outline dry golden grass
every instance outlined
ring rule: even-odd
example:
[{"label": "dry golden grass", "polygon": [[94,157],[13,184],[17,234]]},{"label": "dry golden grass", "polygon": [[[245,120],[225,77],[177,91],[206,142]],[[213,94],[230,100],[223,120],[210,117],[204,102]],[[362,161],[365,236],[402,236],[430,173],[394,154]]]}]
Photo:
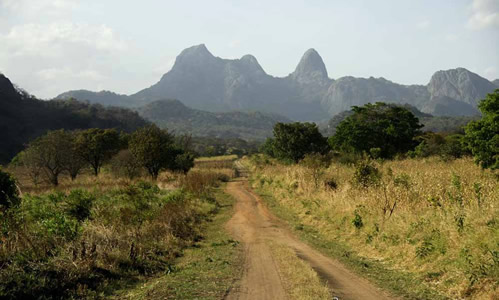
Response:
[{"label": "dry golden grass", "polygon": [[[278,203],[293,212],[304,225],[316,228],[322,238],[336,241],[348,246],[361,256],[381,261],[392,268],[407,271],[424,280],[426,284],[451,298],[464,298],[491,299],[498,296],[499,268],[499,186],[497,177],[491,171],[483,171],[467,158],[446,162],[433,158],[421,160],[388,161],[377,165],[383,174],[381,186],[364,189],[351,184],[355,168],[338,164],[332,165],[322,173],[321,181],[334,180],[338,185],[337,189],[330,189],[323,185],[316,187],[311,170],[299,165],[286,166],[275,162],[264,164],[255,160],[245,160],[252,170],[252,181],[255,188],[265,193],[272,194]],[[392,207],[396,203],[392,216],[383,210],[387,203]]]},{"label": "dry golden grass", "polygon": [[284,288],[291,299],[302,300],[309,300],[332,299],[328,288],[320,279],[315,271],[306,263],[297,257],[296,255],[291,249],[284,245],[275,243],[271,243],[270,246],[271,252],[278,269],[280,276],[283,280]]}]

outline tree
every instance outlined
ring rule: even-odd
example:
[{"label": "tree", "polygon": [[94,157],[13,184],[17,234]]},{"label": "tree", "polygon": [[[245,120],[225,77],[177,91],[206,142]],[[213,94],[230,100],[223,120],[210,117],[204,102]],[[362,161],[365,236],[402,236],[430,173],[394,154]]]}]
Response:
[{"label": "tree", "polygon": [[122,143],[119,133],[114,129],[103,129],[94,128],[77,132],[75,143],[76,150],[82,159],[88,163],[92,168],[96,177],[99,174],[101,167],[115,155],[120,150]]},{"label": "tree", "polygon": [[72,181],[76,179],[77,175],[79,175],[81,171],[85,166],[86,162],[80,154],[76,141],[77,133],[75,132],[70,132],[68,137],[69,141],[69,146],[67,150],[67,159],[64,164],[64,170],[68,172]]},{"label": "tree", "polygon": [[267,141],[264,146],[264,150],[267,154],[280,159],[292,161],[296,163],[302,159],[303,159],[306,154],[313,153],[323,154],[327,153],[329,149],[326,138],[321,135],[316,124],[305,122],[307,123],[294,122],[296,123],[276,123],[273,130],[274,138]]},{"label": "tree", "polygon": [[29,160],[26,164],[36,169],[41,169],[47,180],[55,186],[57,186],[59,182],[59,177],[62,172],[65,171],[69,161],[71,160],[70,151],[67,150],[72,148],[72,141],[71,134],[61,129],[62,130],[50,131],[45,135],[38,138],[31,143],[25,151],[23,158]]},{"label": "tree", "polygon": [[185,174],[194,166],[194,156],[193,154],[188,152],[184,152],[176,156],[175,161],[175,165],[174,170],[181,171]]},{"label": "tree", "polygon": [[499,89],[497,89],[492,93],[487,95],[486,98],[481,101],[478,106],[483,116],[481,120],[470,122],[465,128],[465,142],[471,151],[476,163],[480,165],[483,169],[488,168],[494,170],[499,168]]},{"label": "tree", "polygon": [[422,128],[417,117],[407,109],[403,107],[378,102],[374,104],[369,103],[361,107],[356,106],[352,106],[353,114],[341,122],[337,127],[335,135],[330,138],[329,142],[332,148],[345,152],[370,153],[371,149],[380,148],[376,153],[382,158],[390,158],[399,153],[405,153],[414,148],[418,143],[413,139],[420,134],[420,128]]},{"label": "tree", "polygon": [[136,177],[140,176],[142,167],[140,163],[137,159],[128,149],[124,149],[114,156],[111,161],[111,169],[114,174],[121,177],[126,177],[131,180]]},{"label": "tree", "polygon": [[131,135],[129,142],[129,149],[143,167],[145,167],[153,179],[156,180],[161,170],[166,169],[173,169],[175,165],[175,160],[180,151],[175,147],[174,136],[167,131],[159,128],[155,125],[150,125],[139,129],[133,133]]}]

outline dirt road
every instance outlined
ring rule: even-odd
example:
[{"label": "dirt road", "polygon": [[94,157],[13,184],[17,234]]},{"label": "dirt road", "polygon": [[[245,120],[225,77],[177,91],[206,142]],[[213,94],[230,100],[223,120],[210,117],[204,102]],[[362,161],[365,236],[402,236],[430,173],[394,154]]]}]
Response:
[{"label": "dirt road", "polygon": [[259,300],[270,299],[288,299],[268,245],[270,241],[283,244],[294,250],[299,258],[307,262],[330,287],[332,298],[345,299],[391,299],[388,295],[378,289],[365,280],[355,275],[338,262],[323,255],[302,242],[291,233],[281,221],[270,213],[257,195],[253,193],[246,179],[242,179],[228,183],[227,192],[237,200],[235,207],[235,213],[226,226],[230,233],[244,244],[246,261],[245,269],[240,288],[231,292],[226,299],[255,299]]}]

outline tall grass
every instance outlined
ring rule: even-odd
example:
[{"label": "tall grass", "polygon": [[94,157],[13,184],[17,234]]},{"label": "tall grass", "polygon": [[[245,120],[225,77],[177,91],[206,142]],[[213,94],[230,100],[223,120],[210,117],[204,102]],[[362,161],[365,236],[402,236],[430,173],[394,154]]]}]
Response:
[{"label": "tall grass", "polygon": [[[174,189],[162,190],[154,183],[140,180],[133,182],[115,179],[101,175],[97,180],[83,175],[74,182],[64,182],[55,190],[32,187],[33,193],[24,193],[20,207],[2,213],[0,219],[0,299],[25,299],[100,298],[122,284],[160,272],[171,272],[175,270],[174,259],[180,255],[183,249],[200,238],[200,226],[206,218],[217,210],[217,202],[211,195],[212,189],[221,182],[219,174],[206,171],[201,174],[197,172],[190,172],[186,175],[170,174]],[[106,188],[99,187],[102,183]]]},{"label": "tall grass", "polygon": [[498,296],[499,268],[499,188],[497,176],[489,171],[483,171],[467,158],[444,162],[436,158],[379,162],[372,165],[380,171],[379,177],[370,184],[358,184],[356,178],[360,172],[352,166],[334,163],[321,173],[322,184],[317,185],[315,178],[318,172],[303,165],[282,165],[275,161],[265,162],[264,158],[255,157],[245,161],[252,171],[252,185],[262,193],[272,195],[279,205],[290,211],[303,225],[315,228],[321,239],[334,241],[343,244],[360,256],[379,261],[389,268],[412,274],[427,286],[451,298],[465,298],[490,299]]}]

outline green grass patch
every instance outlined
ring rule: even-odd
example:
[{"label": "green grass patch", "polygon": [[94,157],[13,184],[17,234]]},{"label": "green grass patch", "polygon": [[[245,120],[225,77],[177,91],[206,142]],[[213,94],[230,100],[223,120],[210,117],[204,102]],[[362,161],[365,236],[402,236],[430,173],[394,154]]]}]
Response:
[{"label": "green grass patch", "polygon": [[182,254],[164,275],[145,281],[131,289],[121,291],[112,298],[119,299],[222,299],[236,284],[242,273],[243,259],[242,248],[238,241],[233,240],[225,230],[224,225],[231,218],[234,199],[224,193],[220,187],[215,195],[220,206],[217,212],[201,231],[202,238],[192,246],[184,250]]}]

